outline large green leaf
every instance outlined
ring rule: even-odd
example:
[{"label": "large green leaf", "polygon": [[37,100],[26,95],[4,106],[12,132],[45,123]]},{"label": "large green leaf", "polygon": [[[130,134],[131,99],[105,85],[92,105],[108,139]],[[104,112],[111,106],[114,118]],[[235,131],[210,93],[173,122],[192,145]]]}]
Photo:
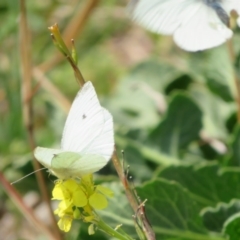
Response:
[{"label": "large green leaf", "polygon": [[230,151],[228,153],[227,159],[228,165],[236,166],[240,166],[240,147],[239,149],[240,143],[240,127],[238,126],[237,126],[232,136],[232,138],[229,144]]},{"label": "large green leaf", "polygon": [[171,166],[164,169],[160,172],[158,176],[164,178],[175,181],[179,183],[190,191],[192,196],[197,201],[205,206],[215,206],[219,202],[228,202],[232,199],[236,198],[240,199],[240,168],[220,168],[218,164],[214,163],[206,163],[196,166]]},{"label": "large green leaf", "polygon": [[190,193],[179,184],[175,182],[171,182],[161,179],[157,179],[157,180],[149,182],[142,186],[137,188],[137,191],[142,200],[147,199],[146,208],[146,213],[153,228],[156,234],[156,239],[167,240],[213,240],[217,240],[224,239],[219,235],[215,235],[209,234],[203,225],[202,220],[199,214],[201,209],[201,205],[196,201],[192,197]]},{"label": "large green leaf", "polygon": [[122,229],[129,234],[134,237],[136,237],[136,233],[132,216],[134,213],[129,204],[123,190],[122,186],[118,183],[112,182],[113,183],[105,184],[105,188],[106,187],[110,189],[114,192],[114,196],[110,198],[108,198],[109,202],[109,204],[107,208],[101,211],[99,211],[100,216],[104,219],[104,221],[114,228],[119,225],[122,224]]},{"label": "large green leaf", "polygon": [[226,122],[230,115],[234,112],[236,107],[234,103],[227,103],[218,97],[213,95],[204,85],[196,84],[192,84],[189,90],[190,90],[190,94],[195,101],[198,105],[203,113],[203,125],[204,135],[209,138],[225,139],[228,134],[226,127]]},{"label": "large green leaf", "polygon": [[239,240],[240,238],[240,213],[236,213],[227,220],[224,225],[224,232],[229,238],[227,239],[232,240]]},{"label": "large green leaf", "polygon": [[209,231],[221,232],[225,221],[230,217],[240,211],[240,200],[233,200],[228,204],[224,203],[220,203],[215,207],[208,207],[202,210],[201,215],[203,219],[203,222],[207,229],[211,230]]},{"label": "large green leaf", "polygon": [[193,141],[199,139],[199,133],[201,129],[202,125],[202,113],[198,107],[190,97],[183,93],[179,93],[173,96],[171,101],[165,118],[153,131],[151,135],[151,142],[156,146],[164,153],[177,157],[179,155],[179,151],[185,148]]}]

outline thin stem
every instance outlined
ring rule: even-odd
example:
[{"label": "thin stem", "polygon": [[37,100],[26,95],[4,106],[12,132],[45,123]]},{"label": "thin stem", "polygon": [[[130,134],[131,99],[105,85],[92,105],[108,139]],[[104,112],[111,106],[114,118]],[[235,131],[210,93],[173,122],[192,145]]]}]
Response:
[{"label": "thin stem", "polygon": [[82,87],[84,85],[85,81],[81,73],[74,60],[63,39],[62,38],[62,37],[57,24],[55,24],[50,27],[49,26],[49,31],[50,30],[54,45],[58,48],[61,53],[66,57],[73,69],[76,79]]},{"label": "thin stem", "polygon": [[[37,79],[38,83],[35,89],[35,93],[37,91],[40,86],[42,86],[46,91],[50,92],[52,96],[54,96],[58,103],[59,103],[63,104],[64,108],[65,111],[68,112],[70,107],[68,106],[71,105],[66,97],[52,84],[44,74],[64,59],[64,56],[58,52],[56,52],[56,53],[49,61],[45,62],[41,65],[37,66],[33,69],[33,76]],[[63,32],[63,39],[66,41],[70,39],[71,39],[71,44],[67,42],[67,46],[72,45],[72,39],[76,38],[78,34],[79,35],[80,35],[85,26],[87,21],[96,7],[100,1],[101,0],[88,0],[83,8],[82,6],[78,7],[82,10],[77,9],[74,16]]]},{"label": "thin stem", "polygon": [[121,234],[115,230],[113,229],[102,220],[99,220],[97,225],[99,229],[100,230],[106,233],[111,236],[116,238],[120,240],[134,240],[129,236],[125,236]]},{"label": "thin stem", "polygon": [[236,95],[237,110],[238,108],[237,113],[237,119],[239,124],[240,122],[240,80],[237,74],[235,67],[235,60],[236,58],[232,39],[229,39],[227,43],[229,55],[230,57],[230,59],[234,68],[233,71],[234,71],[233,75],[234,79],[234,84],[235,82],[237,97]]},{"label": "thin stem", "polygon": [[[32,79],[31,56],[29,46],[30,48],[30,40],[27,21],[27,13],[25,4],[25,0],[20,0],[20,13],[21,11],[20,20],[20,55],[21,59],[22,79],[22,96],[23,116],[23,120],[27,131],[30,147],[32,151],[32,156],[35,146],[34,134],[33,125],[33,111],[31,98],[32,92]],[[54,231],[57,239],[62,239],[62,237],[59,230],[51,207],[50,200],[42,172],[38,171],[41,167],[39,163],[35,159],[33,155],[33,165],[36,172],[39,187],[42,194],[43,198],[47,205],[51,218]]]},{"label": "thin stem", "polygon": [[[100,0],[88,0],[87,2],[86,0],[86,4],[83,8],[82,4],[79,8],[81,10],[77,9],[74,16],[63,32],[63,40],[67,42],[66,46],[67,44],[68,48],[72,43],[68,40],[74,39],[82,32],[87,21],[98,4],[99,4]],[[43,72],[47,72],[64,59],[63,55],[56,53],[56,54],[53,58],[39,66],[37,68],[41,69]]]},{"label": "thin stem", "polygon": [[154,240],[156,239],[155,234],[146,216],[144,205],[140,204],[139,203],[137,197],[136,199],[136,195],[129,184],[127,177],[125,175],[123,167],[118,157],[115,149],[112,159],[114,166],[122,183],[124,187],[127,198],[135,214],[138,215],[137,213],[140,213],[140,218],[142,223],[143,231],[148,240]]}]

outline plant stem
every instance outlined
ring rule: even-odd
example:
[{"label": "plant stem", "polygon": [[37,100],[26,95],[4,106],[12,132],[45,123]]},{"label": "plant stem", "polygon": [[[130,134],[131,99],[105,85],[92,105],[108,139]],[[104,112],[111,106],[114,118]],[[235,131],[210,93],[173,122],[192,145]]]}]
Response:
[{"label": "plant stem", "polygon": [[112,160],[115,168],[122,183],[124,187],[127,198],[134,212],[134,213],[138,218],[138,214],[136,213],[140,213],[140,220],[142,223],[143,232],[148,240],[154,240],[156,239],[155,234],[146,216],[145,210],[144,208],[144,204],[139,204],[138,200],[135,195],[134,192],[129,184],[128,179],[125,175],[125,171],[118,157],[115,148],[113,155]]},{"label": "plant stem", "polygon": [[[71,44],[70,40],[75,38],[78,37],[76,36],[81,34],[85,26],[93,11],[96,7],[99,4],[100,0],[87,0],[89,1],[84,1],[86,2],[84,6],[80,5],[75,12],[75,14],[66,27],[63,32],[63,40],[67,42],[67,44],[68,48]],[[37,68],[39,69],[44,73],[50,70],[64,59],[63,55],[62,55],[57,52],[56,53],[51,59],[36,67]]]},{"label": "plant stem", "polygon": [[22,98],[23,118],[24,124],[28,135],[28,139],[30,147],[32,151],[33,159],[33,165],[36,172],[37,181],[44,200],[49,210],[53,229],[55,233],[55,237],[58,239],[62,239],[62,236],[59,230],[51,207],[50,200],[42,172],[37,171],[41,167],[39,163],[35,160],[33,153],[35,146],[34,134],[33,123],[32,94],[32,70],[31,63],[30,40],[30,35],[28,30],[27,17],[27,12],[25,4],[25,0],[21,0],[20,3],[20,14],[21,12],[19,25],[20,33],[20,55],[21,59],[22,79]]},{"label": "plant stem", "polygon": [[76,63],[71,55],[71,54],[66,45],[62,37],[57,24],[55,24],[48,28],[50,30],[54,45],[58,48],[61,53],[66,57],[73,69],[76,79],[82,87],[84,85],[85,81],[79,69],[76,64]]},{"label": "plant stem", "polygon": [[121,234],[112,228],[108,225],[102,220],[100,219],[98,222],[97,227],[98,225],[99,230],[100,230],[106,233],[111,236],[116,238],[120,240],[134,240],[129,236],[125,236]]},{"label": "plant stem", "polygon": [[239,124],[240,122],[240,80],[237,74],[235,67],[235,60],[236,58],[233,43],[232,39],[229,39],[227,43],[229,55],[234,69],[233,68],[234,73],[233,71],[234,82],[236,87],[236,91],[237,97],[236,95],[237,112],[237,119]]}]

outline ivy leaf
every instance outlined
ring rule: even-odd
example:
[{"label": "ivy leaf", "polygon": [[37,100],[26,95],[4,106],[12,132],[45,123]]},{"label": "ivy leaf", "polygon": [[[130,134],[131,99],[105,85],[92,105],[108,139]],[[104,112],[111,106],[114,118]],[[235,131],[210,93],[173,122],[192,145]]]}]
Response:
[{"label": "ivy leaf", "polygon": [[230,149],[230,153],[228,154],[227,159],[228,165],[235,166],[240,166],[240,147],[239,149],[240,143],[240,127],[238,126],[237,126],[233,134],[232,140],[229,145]]},{"label": "ivy leaf", "polygon": [[125,195],[122,187],[120,183],[112,182],[113,183],[108,183],[104,184],[104,186],[112,190],[114,194],[112,198],[108,198],[108,207],[102,211],[98,211],[99,215],[103,218],[103,220],[107,223],[112,227],[115,228],[120,225],[122,225],[120,230],[122,229],[128,234],[134,238],[135,237],[136,239],[136,232],[133,219],[132,216],[134,213],[129,204]]},{"label": "ivy leaf", "polygon": [[228,204],[224,203],[220,203],[215,207],[208,207],[202,210],[201,215],[203,219],[203,222],[207,229],[211,230],[209,231],[221,232],[225,221],[231,216],[234,214],[238,213],[240,210],[240,200],[233,200]]},{"label": "ivy leaf", "polygon": [[198,105],[200,108],[203,114],[203,129],[206,136],[211,138],[224,139],[228,136],[228,132],[226,126],[226,122],[230,115],[234,112],[236,107],[235,107],[234,103],[226,103],[225,101],[218,97],[212,94],[206,86],[197,84],[192,84],[189,90],[190,90],[190,94],[191,96]]},{"label": "ivy leaf", "polygon": [[235,198],[240,198],[240,168],[220,168],[218,164],[214,163],[205,163],[200,165],[190,166],[173,166],[167,167],[160,172],[158,176],[169,180],[173,180],[181,184],[184,188],[188,189],[192,197],[203,206],[215,206],[219,202],[228,202]]},{"label": "ivy leaf", "polygon": [[187,94],[179,93],[175,95],[170,103],[165,119],[155,128],[150,136],[151,142],[159,147],[161,151],[172,156],[178,157],[179,151],[185,148],[193,141],[199,139],[199,133],[202,127],[202,120],[201,122],[202,115],[201,111],[191,98],[186,95]]},{"label": "ivy leaf", "polygon": [[240,238],[240,213],[236,213],[227,220],[224,225],[224,233],[228,235],[229,236],[229,240],[239,240]]},{"label": "ivy leaf", "polygon": [[203,225],[202,220],[199,214],[201,209],[201,205],[196,201],[192,197],[190,193],[179,184],[175,182],[171,182],[161,179],[156,179],[155,181],[147,182],[144,186],[136,188],[141,199],[143,200],[147,199],[146,206],[146,213],[153,228],[156,234],[156,239],[167,240],[205,240],[214,239],[218,240],[223,239],[220,235],[210,235],[206,229]]}]

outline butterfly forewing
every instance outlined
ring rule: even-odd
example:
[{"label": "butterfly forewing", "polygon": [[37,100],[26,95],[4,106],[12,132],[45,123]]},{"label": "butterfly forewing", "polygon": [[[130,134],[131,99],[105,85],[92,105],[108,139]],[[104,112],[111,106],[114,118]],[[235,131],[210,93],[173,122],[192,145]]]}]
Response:
[{"label": "butterfly forewing", "polygon": [[114,149],[114,145],[113,126],[113,121],[112,116],[106,109],[102,108],[104,117],[104,126],[101,131],[88,146],[87,146],[81,151],[85,154],[91,154],[103,156],[106,160],[106,163],[111,157]]},{"label": "butterfly forewing", "polygon": [[61,145],[62,149],[75,152],[81,152],[85,148],[91,144],[92,142],[99,134],[102,130],[104,126],[104,115],[101,106],[99,102],[94,88],[91,82],[87,82],[78,93],[73,103],[68,115],[65,125],[63,133]]},{"label": "butterfly forewing", "polygon": [[188,7],[192,5],[193,1],[191,0],[178,0],[176,4],[176,0],[154,0],[150,1],[146,0],[142,0],[137,3],[135,8],[132,12],[133,19],[140,24],[152,31],[163,34],[172,34],[180,25],[181,27],[182,22],[186,22],[197,10],[198,6],[194,6],[193,12],[188,11]]}]

